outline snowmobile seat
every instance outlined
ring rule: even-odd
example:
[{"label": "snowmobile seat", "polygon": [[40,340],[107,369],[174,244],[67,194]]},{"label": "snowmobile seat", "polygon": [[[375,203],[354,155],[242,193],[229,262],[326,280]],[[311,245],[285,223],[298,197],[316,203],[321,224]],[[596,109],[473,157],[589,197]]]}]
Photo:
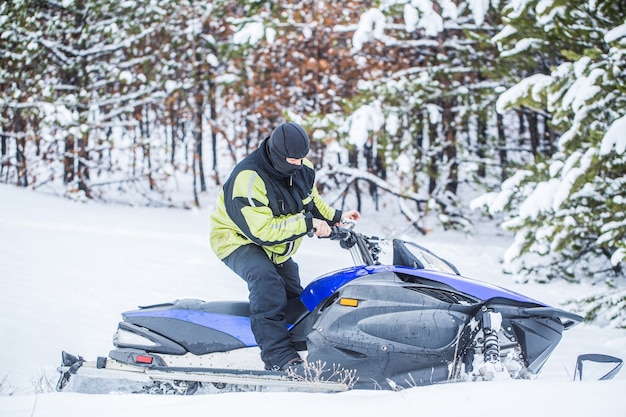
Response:
[{"label": "snowmobile seat", "polygon": [[[207,302],[200,300],[188,299],[174,301],[170,308],[179,309],[186,309],[206,312],[211,313],[248,317],[250,316],[249,303],[245,301],[211,301]],[[289,324],[295,324],[308,314],[308,310],[298,298],[288,300],[286,315],[286,322]]]}]

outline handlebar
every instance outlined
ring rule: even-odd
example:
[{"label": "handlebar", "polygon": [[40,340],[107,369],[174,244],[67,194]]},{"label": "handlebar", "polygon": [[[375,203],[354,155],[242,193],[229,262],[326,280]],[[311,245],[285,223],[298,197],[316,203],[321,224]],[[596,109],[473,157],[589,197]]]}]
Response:
[{"label": "handlebar", "polygon": [[[331,232],[328,236],[318,237],[321,238],[339,241],[341,248],[350,250],[354,261],[356,265],[374,265],[378,264],[378,256],[381,251],[379,244],[380,239],[376,237],[369,237],[353,231],[356,225],[356,221],[350,220],[342,220],[341,222],[331,227]],[[309,237],[314,236],[315,228],[308,232]]]},{"label": "handlebar", "polygon": [[[342,220],[341,222],[331,227],[331,231],[330,235],[326,236],[322,236],[318,238],[327,238],[333,240],[338,240],[347,238],[356,225],[356,221],[348,220]],[[315,235],[316,229],[314,228],[307,233],[307,237],[312,237]]]},{"label": "handlebar", "polygon": [[322,238],[327,238],[331,240],[340,240],[345,241],[350,240],[353,235],[352,231],[356,225],[356,221],[347,220],[343,220],[338,224],[331,227],[331,231],[330,235]]}]

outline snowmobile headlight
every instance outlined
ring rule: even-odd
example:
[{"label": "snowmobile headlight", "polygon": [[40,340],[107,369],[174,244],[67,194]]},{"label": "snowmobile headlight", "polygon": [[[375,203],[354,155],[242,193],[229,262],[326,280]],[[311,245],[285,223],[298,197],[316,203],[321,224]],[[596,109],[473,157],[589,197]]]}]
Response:
[{"label": "snowmobile headlight", "polygon": [[356,307],[358,306],[359,302],[359,300],[350,298],[340,298],[339,300],[339,304],[343,306]]}]

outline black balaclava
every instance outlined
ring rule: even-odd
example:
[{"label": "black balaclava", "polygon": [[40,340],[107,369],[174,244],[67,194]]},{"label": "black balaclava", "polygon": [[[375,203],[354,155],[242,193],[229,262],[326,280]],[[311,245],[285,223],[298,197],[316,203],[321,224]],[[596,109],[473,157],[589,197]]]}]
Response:
[{"label": "black balaclava", "polygon": [[286,158],[293,158],[298,159],[303,158],[309,153],[309,139],[307,134],[301,126],[293,122],[281,123],[277,128],[275,128],[268,140],[268,151],[271,163],[276,170],[282,174],[287,175],[292,175],[300,169],[303,165],[295,165],[287,163]]}]

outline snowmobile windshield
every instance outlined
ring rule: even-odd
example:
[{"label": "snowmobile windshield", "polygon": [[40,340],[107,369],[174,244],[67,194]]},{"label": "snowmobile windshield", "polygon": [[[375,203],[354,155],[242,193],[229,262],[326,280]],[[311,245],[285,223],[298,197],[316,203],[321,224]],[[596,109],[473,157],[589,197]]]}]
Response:
[{"label": "snowmobile windshield", "polygon": [[437,256],[429,250],[414,243],[397,239],[393,239],[393,264],[397,265],[429,270],[457,275],[461,275],[456,267],[449,262]]}]

